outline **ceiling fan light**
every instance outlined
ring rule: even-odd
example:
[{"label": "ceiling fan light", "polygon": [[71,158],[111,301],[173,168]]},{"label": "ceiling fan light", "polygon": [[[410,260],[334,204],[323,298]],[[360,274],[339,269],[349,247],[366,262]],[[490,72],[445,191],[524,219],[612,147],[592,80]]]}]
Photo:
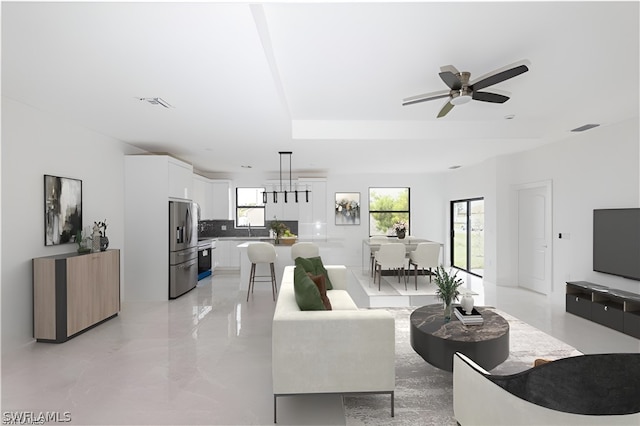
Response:
[{"label": "ceiling fan light", "polygon": [[465,95],[461,95],[453,97],[449,102],[455,106],[465,104],[471,101],[472,99],[471,95],[467,94],[463,94]]}]

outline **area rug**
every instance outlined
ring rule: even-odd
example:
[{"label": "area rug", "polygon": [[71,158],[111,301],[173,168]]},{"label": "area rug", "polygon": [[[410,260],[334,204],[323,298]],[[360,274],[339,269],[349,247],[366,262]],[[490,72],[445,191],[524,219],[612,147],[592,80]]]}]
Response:
[{"label": "area rug", "polygon": [[[387,309],[395,316],[396,336],[396,372],[395,417],[391,418],[389,397],[384,395],[344,396],[346,424],[350,426],[367,425],[432,425],[436,426],[456,425],[453,410],[453,396],[452,373],[438,369],[425,362],[411,347],[409,339],[409,317],[414,308]],[[582,354],[576,349],[506,313],[495,310],[510,323],[510,354],[507,360],[490,372],[497,374],[511,374],[530,368],[536,358],[556,359]]]}]

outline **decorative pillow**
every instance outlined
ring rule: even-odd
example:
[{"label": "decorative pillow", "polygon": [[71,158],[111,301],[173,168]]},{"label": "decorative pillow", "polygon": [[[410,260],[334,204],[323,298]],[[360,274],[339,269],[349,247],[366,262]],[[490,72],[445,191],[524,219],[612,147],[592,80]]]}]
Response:
[{"label": "decorative pillow", "polygon": [[309,277],[304,269],[300,267],[295,267],[294,272],[294,289],[296,301],[299,307],[302,311],[313,310],[325,310],[325,307],[322,301],[318,288],[311,278]]},{"label": "decorative pillow", "polygon": [[309,272],[316,276],[321,274],[325,276],[326,290],[332,290],[333,288],[332,284],[328,275],[328,273],[322,262],[321,257],[317,256],[319,257],[305,258],[299,257],[295,259],[295,265],[303,268],[305,272]]},{"label": "decorative pillow", "polygon": [[547,363],[551,362],[551,360],[540,358],[534,360],[534,367],[535,367],[546,364]]},{"label": "decorative pillow", "polygon": [[321,299],[326,310],[333,310],[329,299],[326,293],[326,289],[325,276],[323,275],[312,275],[311,273],[307,273],[307,274],[319,289]]}]

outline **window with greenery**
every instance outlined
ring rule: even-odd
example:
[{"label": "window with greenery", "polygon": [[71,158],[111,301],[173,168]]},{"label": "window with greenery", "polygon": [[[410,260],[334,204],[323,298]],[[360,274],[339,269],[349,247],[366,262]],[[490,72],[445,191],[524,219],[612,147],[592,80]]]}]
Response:
[{"label": "window with greenery", "polygon": [[265,207],[262,194],[265,192],[265,188],[242,188],[238,187],[236,190],[236,227],[246,227],[250,226],[255,227],[265,227]]},{"label": "window with greenery", "polygon": [[484,198],[469,199],[451,201],[451,216],[450,221],[451,227],[450,231],[451,239],[451,252],[452,266],[466,271],[478,276],[483,276],[484,272]]},{"label": "window with greenery", "polygon": [[403,188],[369,188],[369,235],[395,235],[394,225],[403,221],[406,225],[406,234],[410,235],[410,204],[409,199],[410,190],[407,186]]}]

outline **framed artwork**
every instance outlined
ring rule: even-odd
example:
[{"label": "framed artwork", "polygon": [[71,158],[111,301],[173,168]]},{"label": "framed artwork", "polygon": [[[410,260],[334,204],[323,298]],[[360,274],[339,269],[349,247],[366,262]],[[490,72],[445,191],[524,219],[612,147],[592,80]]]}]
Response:
[{"label": "framed artwork", "polygon": [[360,225],[360,195],[359,191],[354,193],[335,193],[335,225]]},{"label": "framed artwork", "polygon": [[44,175],[44,216],[45,246],[74,243],[77,232],[82,230],[82,180],[54,176],[48,175]]}]

